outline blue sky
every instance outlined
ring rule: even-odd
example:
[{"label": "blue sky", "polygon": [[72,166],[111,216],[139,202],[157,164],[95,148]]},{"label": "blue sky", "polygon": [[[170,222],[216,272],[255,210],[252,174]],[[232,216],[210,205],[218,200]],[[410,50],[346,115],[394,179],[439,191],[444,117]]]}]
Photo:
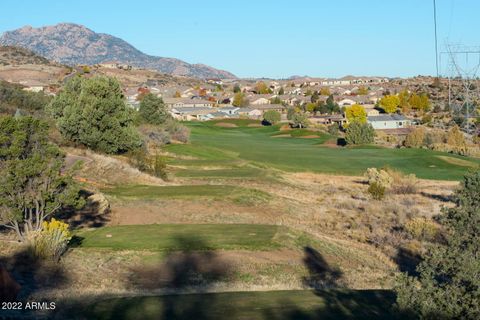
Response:
[{"label": "blue sky", "polygon": [[[306,75],[324,77],[340,77],[348,74],[361,75],[412,76],[420,74],[435,74],[434,34],[433,27],[432,0],[374,0],[286,1],[280,0],[208,1],[158,1],[104,1],[98,0],[66,1],[20,1],[2,0],[0,11],[0,32],[14,29],[27,25],[36,27],[64,22],[72,22],[82,24],[97,32],[108,33],[121,38],[148,54],[178,58],[191,63],[202,63],[227,70],[241,77],[263,77],[282,78],[294,75]],[[472,46],[480,45],[478,30],[480,30],[480,0],[437,0],[437,10],[439,49],[443,51],[446,41]]]}]

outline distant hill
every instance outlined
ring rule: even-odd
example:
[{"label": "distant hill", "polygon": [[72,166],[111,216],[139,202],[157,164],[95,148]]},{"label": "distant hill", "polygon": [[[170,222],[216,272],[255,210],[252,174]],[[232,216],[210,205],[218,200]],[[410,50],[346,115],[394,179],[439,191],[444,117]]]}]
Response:
[{"label": "distant hill", "polygon": [[27,64],[42,65],[55,65],[47,59],[38,55],[31,51],[24,48],[12,46],[0,46],[0,66],[15,65],[23,65]]},{"label": "distant hill", "polygon": [[236,78],[232,73],[201,64],[191,64],[175,58],[167,58],[148,55],[140,51],[122,39],[107,34],[97,33],[81,25],[69,23],[62,23],[56,25],[37,28],[26,26],[16,30],[4,32],[0,38],[0,45],[6,45],[23,47],[49,59],[68,65],[87,64],[91,65],[108,61],[115,61],[128,64],[137,67],[150,69],[173,75],[201,78]]}]

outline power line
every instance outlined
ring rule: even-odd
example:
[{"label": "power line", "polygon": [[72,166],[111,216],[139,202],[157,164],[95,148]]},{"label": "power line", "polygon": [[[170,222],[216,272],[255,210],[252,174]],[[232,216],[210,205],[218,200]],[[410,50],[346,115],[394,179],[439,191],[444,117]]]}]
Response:
[{"label": "power line", "polygon": [[438,56],[438,49],[437,32],[437,28],[436,9],[436,0],[433,0],[433,12],[434,24],[435,42],[435,54],[436,70],[436,74],[437,78],[439,77],[439,73]]}]

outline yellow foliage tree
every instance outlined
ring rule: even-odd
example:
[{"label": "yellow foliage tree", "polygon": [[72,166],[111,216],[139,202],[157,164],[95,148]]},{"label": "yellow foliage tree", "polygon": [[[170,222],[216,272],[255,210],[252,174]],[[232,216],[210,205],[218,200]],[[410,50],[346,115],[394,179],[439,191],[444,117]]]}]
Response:
[{"label": "yellow foliage tree", "polygon": [[323,87],[321,88],[320,89],[320,95],[329,96],[330,96],[331,92],[330,94],[330,91],[328,87]]},{"label": "yellow foliage tree", "polygon": [[358,95],[367,95],[369,90],[368,89],[367,87],[363,86],[359,87],[359,88],[357,92]]},{"label": "yellow foliage tree", "polygon": [[400,104],[400,100],[398,96],[394,95],[387,95],[382,98],[379,103],[383,110],[388,113],[392,113],[396,112],[397,108]]},{"label": "yellow foliage tree", "polygon": [[345,111],[347,119],[350,122],[355,122],[366,123],[367,121],[367,113],[364,108],[361,105],[355,104],[353,106],[347,107]]},{"label": "yellow foliage tree", "polygon": [[430,102],[428,96],[424,93],[419,95],[415,93],[414,93],[410,96],[409,101],[409,103],[412,108],[415,109],[424,111],[428,111],[430,108]]},{"label": "yellow foliage tree", "polygon": [[407,113],[410,112],[411,108],[409,101],[410,94],[409,94],[408,90],[404,89],[398,93],[399,101],[399,106],[402,110],[403,113]]}]

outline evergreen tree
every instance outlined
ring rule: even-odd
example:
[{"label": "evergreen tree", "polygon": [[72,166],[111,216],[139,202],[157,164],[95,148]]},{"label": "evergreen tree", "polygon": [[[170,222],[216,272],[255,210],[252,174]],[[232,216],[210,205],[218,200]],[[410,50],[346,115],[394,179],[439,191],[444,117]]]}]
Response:
[{"label": "evergreen tree", "polygon": [[82,144],[90,148],[108,153],[121,153],[137,148],[142,144],[138,134],[133,126],[133,111],[127,107],[120,84],[116,79],[107,77],[94,77],[89,79],[77,77],[70,80],[63,89],[52,101],[47,107],[47,111],[52,115],[62,136],[71,141]]},{"label": "evergreen tree", "polygon": [[480,170],[466,175],[460,189],[456,193],[454,197],[455,207],[444,209],[444,214],[440,221],[445,230],[445,244],[433,244],[424,256],[424,260],[417,268],[420,277],[415,278],[402,275],[397,288],[397,303],[401,309],[414,311],[423,318],[430,319],[480,319]]},{"label": "evergreen tree", "polygon": [[139,111],[139,115],[142,122],[156,125],[160,125],[166,122],[170,117],[162,98],[158,97],[151,93],[145,95],[140,103]]}]

